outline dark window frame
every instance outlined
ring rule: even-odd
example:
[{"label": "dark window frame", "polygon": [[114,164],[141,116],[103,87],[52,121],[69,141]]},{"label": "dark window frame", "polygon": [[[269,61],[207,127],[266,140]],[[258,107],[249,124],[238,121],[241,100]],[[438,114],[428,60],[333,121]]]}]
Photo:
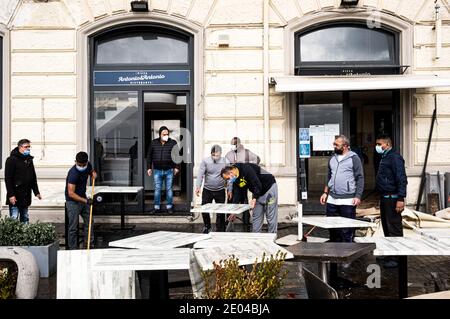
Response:
[{"label": "dark window frame", "polygon": [[312,32],[337,27],[353,27],[372,30],[366,26],[366,22],[358,21],[352,22],[344,21],[346,22],[339,21],[335,22],[327,22],[321,23],[294,33],[295,55],[295,75],[335,75],[353,73],[388,74],[400,74],[404,66],[400,65],[400,35],[398,31],[386,25],[383,25],[374,32],[382,32],[390,35],[394,37],[394,46],[392,54],[394,59],[389,62],[385,61],[315,61],[301,62],[301,37]]},{"label": "dark window frame", "polygon": [[[94,154],[94,142],[93,144],[95,126],[94,121],[94,114],[95,110],[94,101],[94,95],[95,91],[134,91],[138,93],[138,106],[140,111],[143,112],[143,100],[145,92],[170,92],[185,93],[187,97],[186,113],[187,111],[186,125],[191,130],[190,149],[191,156],[190,161],[186,166],[188,172],[186,190],[187,200],[186,205],[190,205],[190,199],[193,195],[194,137],[194,98],[195,94],[194,89],[195,76],[194,71],[194,35],[178,28],[154,23],[136,22],[138,23],[124,24],[105,29],[90,36],[88,53],[89,55],[89,105],[88,109],[89,129],[89,148],[90,154]],[[110,35],[115,36],[124,32],[131,32],[136,33],[140,30],[147,30],[156,31],[173,36],[178,35],[183,38],[188,39],[188,64],[96,64],[96,42],[100,37]],[[117,71],[135,70],[138,69],[149,71],[156,70],[190,70],[191,81],[189,85],[158,85],[144,86],[140,85],[134,86],[102,86],[101,88],[94,86],[94,71],[106,70]],[[145,155],[143,152],[145,148],[143,132],[144,122],[144,117],[142,113],[141,125],[142,125],[138,138],[142,140],[142,145],[138,151],[138,156],[140,156],[140,163],[144,167]],[[144,186],[144,172],[140,172],[139,178]],[[91,162],[94,159],[90,157]]]},{"label": "dark window frame", "polygon": [[2,158],[3,152],[3,111],[4,107],[3,102],[3,36],[0,35],[0,98],[0,102],[2,106],[0,110],[0,142],[1,140],[0,147],[0,169],[4,168],[3,167],[3,156]]}]

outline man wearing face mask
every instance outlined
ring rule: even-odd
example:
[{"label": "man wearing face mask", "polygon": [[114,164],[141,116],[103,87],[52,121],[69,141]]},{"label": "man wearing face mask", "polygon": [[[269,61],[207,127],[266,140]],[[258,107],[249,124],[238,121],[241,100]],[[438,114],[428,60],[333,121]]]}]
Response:
[{"label": "man wearing face mask", "polygon": [[[320,203],[326,206],[326,216],[338,216],[355,219],[356,217],[356,208],[360,203],[364,188],[364,179],[362,163],[358,155],[354,152],[350,151],[350,144],[348,138],[342,135],[336,137],[334,144],[334,150],[335,154],[330,158],[328,165],[328,184],[324,187],[324,192],[320,198]],[[350,228],[343,228],[339,229],[329,229],[331,242],[353,242],[354,231]]]},{"label": "man wearing face mask", "polygon": [[173,177],[179,173],[179,166],[174,161],[172,157],[172,150],[176,148],[179,155],[177,142],[169,137],[169,130],[165,125],[159,128],[159,138],[152,140],[148,150],[147,161],[147,173],[149,177],[153,174],[155,186],[154,199],[154,205],[155,213],[160,213],[161,211],[160,207],[162,186],[164,179],[166,186],[166,198],[167,202],[166,207],[169,214],[173,213]]},{"label": "man wearing face mask", "polygon": [[7,197],[6,204],[9,205],[10,218],[18,219],[23,223],[28,223],[29,219],[28,208],[31,204],[31,191],[38,199],[42,199],[38,187],[36,174],[33,162],[33,156],[30,155],[30,141],[27,139],[23,139],[18,142],[18,146],[11,151],[10,157],[7,158],[5,165],[5,181],[7,192]]},{"label": "man wearing face mask", "polygon": [[[260,161],[259,157],[248,149],[247,150],[241,142],[240,137],[233,137],[231,141],[231,150],[226,154],[226,158],[231,164],[240,163],[253,163],[259,165]],[[228,198],[230,203],[240,204],[244,204],[248,203],[247,189],[233,188],[230,183],[227,192]],[[250,215],[249,211],[243,212],[242,219],[244,224],[248,229],[250,225]],[[232,214],[230,218],[235,218]]]},{"label": "man wearing face mask", "polygon": [[[84,248],[87,244],[89,225],[89,218],[90,206],[94,203],[92,199],[86,197],[86,187],[89,177],[96,179],[97,175],[88,161],[88,154],[85,152],[80,152],[76,154],[75,163],[69,171],[66,180],[65,196],[66,200],[66,205],[68,220],[68,236],[67,240],[69,249],[78,249],[77,234],[79,216],[81,215],[83,219],[84,229]],[[90,247],[93,247],[94,238],[93,231],[93,223],[92,221],[91,234],[91,240]]]},{"label": "man wearing face mask", "polygon": [[[202,205],[215,201],[215,203],[225,203],[226,196],[225,195],[225,182],[220,173],[223,168],[227,165],[227,160],[222,156],[222,148],[218,145],[214,145],[211,149],[211,156],[204,158],[200,166],[197,177],[195,194],[199,197],[201,190],[202,183],[204,180],[202,196]],[[222,232],[225,231],[225,214],[216,214],[216,231]],[[203,233],[209,233],[211,229],[211,219],[209,213],[203,213],[202,215],[204,224]]]},{"label": "man wearing face mask", "polygon": [[386,135],[380,135],[376,141],[376,152],[382,156],[376,177],[376,187],[380,195],[380,212],[384,235],[387,237],[392,236],[403,236],[402,218],[401,214],[404,209],[404,200],[406,196],[407,184],[407,176],[406,176],[404,160],[402,156],[393,150],[391,138]]},{"label": "man wearing face mask", "polygon": [[274,176],[257,165],[252,163],[237,163],[231,166],[226,166],[221,172],[221,176],[232,184],[234,188],[249,190],[253,194],[253,198],[250,203],[250,207],[253,209],[252,232],[261,232],[265,215],[268,223],[268,231],[271,233],[277,233],[278,217],[278,190],[276,181]]}]

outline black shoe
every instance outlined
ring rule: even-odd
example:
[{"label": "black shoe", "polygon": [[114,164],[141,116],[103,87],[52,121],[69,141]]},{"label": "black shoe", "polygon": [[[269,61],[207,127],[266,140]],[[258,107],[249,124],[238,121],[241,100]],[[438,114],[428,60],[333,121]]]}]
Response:
[{"label": "black shoe", "polygon": [[169,208],[167,210],[168,215],[169,214],[173,214],[174,212],[174,211],[173,207]]},{"label": "black shoe", "polygon": [[154,209],[154,214],[161,214],[161,209]]},{"label": "black shoe", "polygon": [[208,234],[210,232],[211,228],[211,227],[204,226],[202,230],[203,235],[204,234]]}]

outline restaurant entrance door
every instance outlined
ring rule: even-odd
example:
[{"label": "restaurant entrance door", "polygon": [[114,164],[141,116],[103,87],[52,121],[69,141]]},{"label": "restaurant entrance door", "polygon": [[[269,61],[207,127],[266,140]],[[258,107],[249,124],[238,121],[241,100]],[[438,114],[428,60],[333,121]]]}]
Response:
[{"label": "restaurant entrance door", "polygon": [[365,179],[365,190],[362,199],[367,201],[376,200],[375,187],[375,176],[379,158],[374,149],[376,136],[383,134],[391,135],[395,147],[399,138],[399,90],[384,90],[381,91],[314,92],[298,94],[297,121],[297,134],[298,198],[303,204],[304,213],[324,213],[325,207],[319,204],[319,199],[328,180],[328,162],[333,153],[333,142],[336,135],[345,134],[350,140],[352,150],[358,154],[363,164]]}]

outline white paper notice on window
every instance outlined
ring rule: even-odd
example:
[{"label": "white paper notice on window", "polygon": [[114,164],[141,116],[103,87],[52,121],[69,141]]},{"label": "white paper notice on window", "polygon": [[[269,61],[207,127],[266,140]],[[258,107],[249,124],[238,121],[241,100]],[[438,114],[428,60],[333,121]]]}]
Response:
[{"label": "white paper notice on window", "polygon": [[336,135],[339,135],[339,124],[329,123],[331,124],[317,125],[310,125],[309,130],[310,128],[310,135],[312,138],[312,147],[313,151],[333,151],[333,143]]}]

